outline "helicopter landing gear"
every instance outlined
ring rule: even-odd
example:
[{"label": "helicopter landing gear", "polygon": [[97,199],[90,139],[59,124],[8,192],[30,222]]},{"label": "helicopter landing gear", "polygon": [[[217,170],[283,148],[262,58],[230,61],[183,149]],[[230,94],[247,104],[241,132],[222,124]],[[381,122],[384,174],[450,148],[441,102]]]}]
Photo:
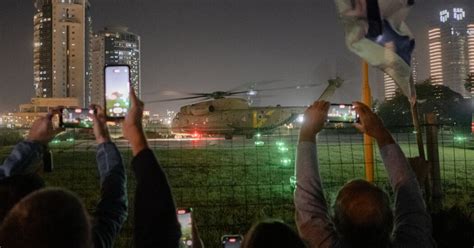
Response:
[{"label": "helicopter landing gear", "polygon": [[233,137],[232,134],[225,134],[225,140],[232,140]]}]

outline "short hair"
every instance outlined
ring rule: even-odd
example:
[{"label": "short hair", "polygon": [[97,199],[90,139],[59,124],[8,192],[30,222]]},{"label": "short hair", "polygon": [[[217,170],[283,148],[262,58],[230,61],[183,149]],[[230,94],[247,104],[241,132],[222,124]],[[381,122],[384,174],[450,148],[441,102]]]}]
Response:
[{"label": "short hair", "polygon": [[393,228],[393,215],[388,195],[382,190],[373,184],[361,179],[357,179],[346,183],[338,193],[334,207],[334,221],[336,229],[342,239],[350,243],[354,247],[386,247],[389,245]]},{"label": "short hair", "polygon": [[255,223],[250,229],[245,236],[241,248],[259,248],[264,247],[285,248],[289,247],[296,248],[300,248],[306,247],[303,242],[294,230],[284,223],[283,221],[274,219],[268,219]]},{"label": "short hair", "polygon": [[43,179],[39,175],[35,174],[28,174],[24,175],[17,175],[6,178],[0,181],[0,224],[13,206],[23,198],[32,192],[39,189],[43,188],[45,184]]},{"label": "short hair", "polygon": [[32,193],[16,204],[6,216],[0,228],[0,244],[5,247],[19,248],[22,247],[57,248],[61,247],[80,248],[91,247],[91,236],[90,221],[86,209],[80,200],[71,192],[62,189],[52,188],[46,188]]}]

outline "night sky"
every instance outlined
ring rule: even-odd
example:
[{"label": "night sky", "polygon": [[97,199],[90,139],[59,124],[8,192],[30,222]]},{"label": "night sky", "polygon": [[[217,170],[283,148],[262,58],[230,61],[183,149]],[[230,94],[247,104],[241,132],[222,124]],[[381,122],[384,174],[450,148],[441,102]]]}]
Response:
[{"label": "night sky", "polygon": [[[360,60],[346,49],[341,24],[337,21],[334,1],[326,0],[91,0],[94,31],[109,25],[119,25],[128,26],[130,31],[140,35],[142,40],[142,81],[143,97],[145,101],[166,98],[159,93],[170,90],[188,92],[210,92],[218,90],[228,90],[247,82],[279,79],[280,83],[269,87],[305,84],[317,82],[324,83],[327,78],[338,74],[349,80],[338,92],[333,101],[350,102],[360,98],[359,68]],[[20,103],[27,103],[33,95],[32,41],[34,8],[32,0],[2,0],[0,10],[0,112],[15,110]],[[419,0],[408,21],[418,41],[417,49],[421,78],[427,78],[427,29],[431,19],[436,17],[437,9],[434,4],[460,2],[473,6],[472,0],[460,1]],[[306,105],[319,95],[324,86],[302,91],[271,92],[272,97],[262,98],[261,104]],[[175,109],[188,102],[148,104],[147,109],[153,112],[162,112],[167,109]],[[371,80],[374,96],[382,96],[382,84],[380,74],[373,70]]]}]

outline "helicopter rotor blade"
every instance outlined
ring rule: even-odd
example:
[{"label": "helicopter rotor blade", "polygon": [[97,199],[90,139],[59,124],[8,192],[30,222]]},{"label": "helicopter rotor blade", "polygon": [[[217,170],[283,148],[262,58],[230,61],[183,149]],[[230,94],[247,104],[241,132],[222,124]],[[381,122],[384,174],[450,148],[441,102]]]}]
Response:
[{"label": "helicopter rotor blade", "polygon": [[246,94],[250,91],[237,91],[235,92],[226,92],[227,97],[228,96],[242,94]]},{"label": "helicopter rotor blade", "polygon": [[295,90],[311,88],[316,87],[322,85],[319,83],[314,83],[316,84],[311,84],[295,86],[291,86],[275,88],[263,89],[255,89],[255,91],[271,91],[288,90]]},{"label": "helicopter rotor blade", "polygon": [[244,89],[249,89],[248,90],[256,88],[257,86],[261,86],[275,83],[280,82],[283,80],[273,79],[275,80],[264,80],[252,82],[248,82],[238,86],[232,89],[227,91],[228,92],[233,92],[238,91]]},{"label": "helicopter rotor blade", "polygon": [[170,97],[172,96],[176,97],[190,95],[191,93],[184,92],[171,90],[155,90],[157,91],[145,92],[141,93],[144,95],[157,95]]},{"label": "helicopter rotor blade", "polygon": [[186,100],[202,98],[206,98],[203,96],[192,96],[190,97],[175,98],[169,99],[158,100],[146,101],[146,103],[150,103],[165,102],[177,101]]}]

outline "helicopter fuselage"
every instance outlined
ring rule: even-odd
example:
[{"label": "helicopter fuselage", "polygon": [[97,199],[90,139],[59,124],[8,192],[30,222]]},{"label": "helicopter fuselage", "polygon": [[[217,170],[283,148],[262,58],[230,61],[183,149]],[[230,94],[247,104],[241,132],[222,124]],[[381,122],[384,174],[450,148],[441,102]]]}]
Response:
[{"label": "helicopter fuselage", "polygon": [[244,135],[251,138],[256,132],[268,132],[281,126],[292,122],[307,108],[303,107],[284,107],[280,106],[258,107],[250,107],[245,99],[235,98],[222,98],[198,103],[190,105],[183,106],[172,122],[172,132],[181,134],[185,133],[190,134],[198,133],[204,135],[223,135],[227,138],[231,138],[234,135]]}]

